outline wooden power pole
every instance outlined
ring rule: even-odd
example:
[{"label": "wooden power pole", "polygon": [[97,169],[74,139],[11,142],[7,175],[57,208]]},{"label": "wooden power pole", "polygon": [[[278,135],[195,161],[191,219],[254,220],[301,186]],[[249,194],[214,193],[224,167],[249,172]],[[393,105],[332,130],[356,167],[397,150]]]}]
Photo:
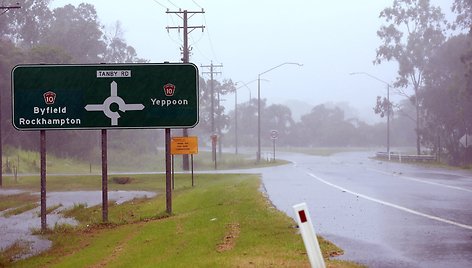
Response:
[{"label": "wooden power pole", "polygon": [[[196,29],[200,29],[204,30],[205,26],[188,26],[188,19],[197,14],[201,14],[205,13],[203,9],[200,11],[189,11],[185,10],[173,11],[167,10],[166,13],[169,14],[175,14],[180,17],[183,21],[183,26],[166,26],[167,31],[172,30],[179,30],[177,31],[183,30],[183,46],[182,53],[183,55],[182,60],[185,64],[189,62],[189,56],[190,48],[188,44],[188,34],[192,32],[192,31]],[[189,170],[189,159],[188,155],[183,155],[183,170]],[[184,128],[183,131],[183,136],[188,138],[188,129]],[[190,13],[190,17],[189,16]]]},{"label": "wooden power pole", "polygon": [[[214,74],[221,74],[221,72],[218,72],[213,69],[218,68],[222,68],[223,66],[222,64],[216,65],[214,65],[212,61],[210,65],[201,65],[202,68],[209,68],[209,72],[202,72],[202,74],[210,74],[210,80],[211,102],[211,127],[212,135],[218,135],[218,139],[220,139],[221,133],[221,129],[220,127],[216,128],[215,119],[215,112],[214,81]],[[216,148],[215,143],[212,142],[212,159],[216,164]],[[217,143],[221,146],[221,140]],[[218,91],[218,95],[219,97],[219,93]],[[219,108],[219,104],[218,102],[218,106]],[[221,149],[220,152],[221,154]]]}]

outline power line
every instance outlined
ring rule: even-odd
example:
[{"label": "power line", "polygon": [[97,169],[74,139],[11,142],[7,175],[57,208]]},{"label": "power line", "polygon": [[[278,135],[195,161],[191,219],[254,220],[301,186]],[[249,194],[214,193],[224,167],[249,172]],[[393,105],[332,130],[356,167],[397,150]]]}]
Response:
[{"label": "power line", "polygon": [[156,0],[153,0],[153,1],[162,7],[166,9],[168,9],[168,8]]},{"label": "power line", "polygon": [[[212,41],[209,30],[207,27],[207,34],[209,41],[211,52],[212,53],[214,58],[215,58],[215,60],[219,61],[214,49]],[[205,25],[208,25],[206,21],[206,17],[204,13],[203,16]]]},{"label": "power line", "polygon": [[200,8],[203,9],[196,1],[192,0],[192,2]]},{"label": "power line", "polygon": [[[206,60],[211,61],[211,58],[207,55],[197,46],[194,47],[197,49],[197,50]],[[194,45],[200,42],[203,37],[203,35],[202,35],[199,40],[195,41],[192,37],[189,38],[191,38],[193,42],[192,45]]]},{"label": "power line", "polygon": [[181,8],[179,7],[172,2],[173,1],[168,0],[167,1],[175,7],[179,9]]}]

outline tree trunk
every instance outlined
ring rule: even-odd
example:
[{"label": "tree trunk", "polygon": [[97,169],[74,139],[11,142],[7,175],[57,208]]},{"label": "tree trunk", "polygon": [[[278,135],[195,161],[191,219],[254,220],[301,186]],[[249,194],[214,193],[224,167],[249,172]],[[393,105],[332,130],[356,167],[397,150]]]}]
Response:
[{"label": "tree trunk", "polygon": [[421,154],[420,141],[420,110],[419,103],[418,99],[419,99],[417,86],[416,88],[415,86],[415,97],[416,115],[416,143],[417,155],[419,155]]}]

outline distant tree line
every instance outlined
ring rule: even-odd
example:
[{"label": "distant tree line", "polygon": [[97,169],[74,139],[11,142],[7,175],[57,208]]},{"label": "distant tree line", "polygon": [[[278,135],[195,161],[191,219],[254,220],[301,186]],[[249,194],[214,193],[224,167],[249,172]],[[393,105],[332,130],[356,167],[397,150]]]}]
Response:
[{"label": "distant tree line", "polygon": [[[272,142],[270,137],[271,129],[279,132],[277,143],[281,146],[321,147],[364,146],[386,147],[386,122],[370,125],[356,118],[346,117],[344,110],[350,107],[339,107],[331,105],[317,105],[307,114],[303,115],[299,121],[294,120],[290,108],[280,104],[267,105],[267,99],[261,99],[261,140],[262,146],[270,146]],[[257,110],[258,100],[254,98],[246,102],[238,103],[236,115],[235,110],[227,111],[221,100],[224,96],[228,102],[229,94],[234,94],[235,84],[230,80],[226,80],[221,83],[217,80],[213,81],[214,100],[213,115],[211,105],[211,80],[200,79],[200,121],[196,128],[192,130],[192,135],[198,135],[202,144],[210,145],[210,135],[218,134],[220,143],[225,147],[236,147],[236,132],[238,136],[238,146],[245,147],[257,147],[257,139],[258,117]],[[393,146],[412,146],[414,142],[414,128],[412,120],[400,114],[391,121],[392,129],[396,129],[391,142]],[[214,125],[215,131],[212,131],[212,120]],[[236,120],[238,125],[236,131]]]},{"label": "distant tree line", "polygon": [[[300,121],[294,121],[289,107],[278,104],[267,105],[265,98],[261,103],[261,142],[263,146],[270,146],[272,142],[270,136],[271,130],[278,130],[277,144],[281,146],[308,147],[340,147],[344,146],[355,147],[386,147],[386,123],[377,123],[373,125],[368,124],[356,118],[347,118],[342,108],[334,106],[321,104],[314,107],[309,113],[302,115]],[[238,146],[257,146],[257,99],[250,100],[252,101],[239,104],[237,116],[238,124]],[[406,117],[399,116],[392,121],[392,142],[392,146],[410,146],[414,144],[413,123]],[[235,146],[235,117],[234,110],[229,113],[229,126],[224,137],[225,146]]]},{"label": "distant tree line", "polygon": [[[467,164],[472,162],[472,148],[465,149],[458,143],[461,136],[472,133],[472,3],[468,0],[454,0],[451,7],[457,16],[455,21],[447,22],[440,9],[431,5],[429,0],[394,0],[392,6],[384,9],[379,16],[386,22],[377,33],[381,41],[374,63],[379,64],[385,61],[394,61],[398,63],[397,78],[392,84],[394,90],[406,97],[400,103],[390,103],[379,97],[373,110],[381,116],[386,116],[386,111],[393,111],[391,125],[391,146],[416,145],[418,153],[422,153],[421,147],[444,156],[453,164]],[[4,13],[0,18],[0,88],[2,139],[3,144],[35,150],[38,146],[38,135],[34,132],[18,132],[11,126],[11,108],[10,71],[15,65],[21,63],[110,63],[147,62],[137,56],[135,49],[126,43],[120,23],[108,28],[100,24],[95,8],[91,4],[69,5],[51,10],[49,6],[50,0],[24,0],[21,9]],[[278,104],[267,105],[266,100],[262,100],[262,142],[265,147],[271,144],[269,136],[271,129],[279,130],[279,145],[296,146],[385,146],[386,127],[384,122],[370,125],[355,118],[347,117],[341,108],[318,104],[298,121],[294,121],[289,107]],[[239,121],[237,133],[240,146],[255,146],[257,142],[257,99],[238,104],[238,112],[225,110],[222,97],[235,91],[235,85],[230,79],[222,82],[200,79],[200,123],[190,134],[199,136],[203,143],[208,143],[210,135],[216,132],[225,146],[235,146],[235,118]],[[54,144],[47,149],[59,155],[67,155],[84,158],[97,154],[98,137],[97,131],[48,131],[48,140]],[[154,151],[159,144],[156,131],[149,130],[131,131],[111,131],[110,147],[132,146],[137,152]],[[214,91],[212,102],[211,87]]]}]

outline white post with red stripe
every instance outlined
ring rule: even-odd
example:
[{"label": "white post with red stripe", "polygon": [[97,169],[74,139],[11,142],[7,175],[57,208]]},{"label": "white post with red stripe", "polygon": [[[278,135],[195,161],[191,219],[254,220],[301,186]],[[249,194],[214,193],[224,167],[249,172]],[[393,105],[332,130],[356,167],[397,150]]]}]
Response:
[{"label": "white post with red stripe", "polygon": [[302,203],[293,206],[294,212],[295,210],[295,215],[299,228],[301,234],[304,242],[309,260],[312,268],[326,268],[324,261],[321,251],[311,219],[309,213],[306,203]]}]

